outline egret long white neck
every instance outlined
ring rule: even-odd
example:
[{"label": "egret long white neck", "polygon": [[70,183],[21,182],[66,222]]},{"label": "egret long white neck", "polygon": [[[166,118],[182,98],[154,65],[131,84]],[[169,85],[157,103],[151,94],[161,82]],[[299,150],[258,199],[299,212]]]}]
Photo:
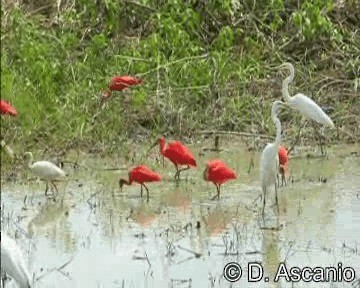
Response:
[{"label": "egret long white neck", "polygon": [[283,80],[282,87],[282,94],[285,99],[288,100],[290,99],[289,89],[288,87],[290,83],[294,80],[294,73],[295,73],[293,65],[290,63],[285,63],[286,67],[289,69],[290,73],[290,75],[286,78]]},{"label": "egret long white neck", "polygon": [[273,121],[276,127],[276,136],[274,144],[278,147],[280,146],[281,140],[281,123],[278,117],[276,116],[278,115],[274,115],[273,117]]}]

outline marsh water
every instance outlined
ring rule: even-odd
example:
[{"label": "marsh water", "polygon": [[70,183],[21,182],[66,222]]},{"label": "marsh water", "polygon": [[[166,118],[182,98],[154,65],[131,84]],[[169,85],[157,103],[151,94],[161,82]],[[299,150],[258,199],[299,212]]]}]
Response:
[{"label": "marsh water", "polygon": [[[123,192],[119,192],[118,181],[120,177],[127,177],[127,170],[105,170],[101,168],[126,166],[122,159],[102,158],[91,155],[81,155],[81,167],[75,170],[70,164],[63,167],[69,175],[66,183],[60,183],[56,202],[44,196],[45,183],[36,180],[24,169],[15,180],[1,179],[2,230],[14,237],[26,256],[34,281],[34,287],[360,287],[360,282],[317,283],[273,281],[280,262],[285,262],[287,267],[323,267],[332,266],[353,267],[357,280],[360,276],[360,150],[358,146],[336,146],[328,148],[328,157],[305,157],[306,151],[296,151],[290,161],[287,186],[278,188],[280,212],[274,208],[274,191],[269,192],[264,217],[261,216],[260,186],[258,160],[260,154],[253,155],[255,167],[247,173],[252,154],[243,147],[234,145],[220,153],[207,151],[199,153],[201,147],[189,146],[197,155],[198,168],[183,172],[179,183],[173,181],[174,167],[169,161],[163,167],[155,149],[145,163],[162,174],[165,181],[149,184],[150,200],[140,199],[140,185],[124,186]],[[223,185],[220,200],[211,200],[216,193],[214,185],[201,179],[206,159],[221,158],[238,173],[238,179]],[[249,262],[260,262],[270,282],[247,283],[247,266]],[[224,266],[230,262],[237,262],[243,269],[243,275],[239,281],[230,284],[223,276]],[[308,149],[315,155],[320,154],[314,146]],[[129,169],[139,163],[127,164]],[[8,287],[15,287],[8,281]]]}]

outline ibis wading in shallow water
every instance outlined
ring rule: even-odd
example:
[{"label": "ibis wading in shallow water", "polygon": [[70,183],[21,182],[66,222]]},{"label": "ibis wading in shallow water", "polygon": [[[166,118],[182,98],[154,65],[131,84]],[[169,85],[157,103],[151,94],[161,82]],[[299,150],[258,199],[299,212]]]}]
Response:
[{"label": "ibis wading in shallow water", "polygon": [[63,179],[66,177],[66,173],[60,168],[53,163],[48,161],[39,161],[32,163],[33,161],[33,156],[31,152],[25,152],[24,155],[25,159],[27,159],[27,165],[31,172],[36,176],[37,176],[45,181],[46,181],[46,187],[45,194],[46,196],[49,188],[49,182],[53,185],[56,191],[58,192],[58,190],[54,182],[55,181]]},{"label": "ibis wading in shallow water", "polygon": [[[20,288],[31,288],[30,274],[27,267],[23,254],[20,248],[14,240],[8,236],[5,232],[1,231],[1,272],[2,282],[3,282],[3,277],[5,273],[9,276],[18,284]],[[5,287],[3,283],[1,284]]]},{"label": "ibis wading in shallow water", "polygon": [[[164,137],[158,139],[160,147],[160,154],[164,157],[170,160],[174,165],[176,169],[176,174],[175,172],[174,178],[180,180],[180,172],[185,170],[190,169],[190,166],[197,167],[195,158],[189,149],[179,141],[170,142],[167,146],[166,141]],[[180,170],[179,166],[186,165],[186,167],[181,169]],[[155,142],[152,147],[158,143]]]},{"label": "ibis wading in shallow water", "polygon": [[288,160],[288,151],[284,146],[280,146],[278,150],[279,164],[279,172],[281,176],[281,182],[283,183],[281,184],[286,186],[286,176],[285,176],[287,168]]},{"label": "ibis wading in shallow water", "polygon": [[289,84],[293,81],[295,73],[293,65],[290,63],[284,63],[279,67],[285,67],[289,69],[290,73],[288,77],[283,80],[282,87],[282,94],[285,100],[290,107],[299,111],[307,118],[315,121],[319,123],[333,128],[335,127],[333,122],[327,114],[311,99],[307,96],[301,93],[298,93],[290,98],[289,89]]},{"label": "ibis wading in shallow water", "polygon": [[278,212],[279,211],[276,183],[277,176],[279,164],[278,152],[281,141],[281,123],[278,117],[279,109],[286,104],[280,101],[275,101],[272,106],[271,117],[276,127],[276,137],[274,142],[267,144],[262,152],[260,162],[260,171],[262,191],[263,203],[262,214],[264,214],[265,207],[266,201],[266,194],[267,190],[270,186],[274,185],[275,189],[275,198]]},{"label": "ibis wading in shallow water", "polygon": [[141,198],[143,195],[143,187],[144,187],[147,193],[147,201],[149,201],[149,191],[146,185],[144,184],[147,182],[156,182],[161,181],[162,178],[161,175],[153,171],[146,166],[144,165],[139,165],[132,169],[129,173],[129,179],[127,180],[122,178],[119,181],[120,190],[122,190],[123,184],[130,185],[134,182],[139,183],[141,186]]},{"label": "ibis wading in shallow water", "polygon": [[211,160],[207,162],[203,175],[205,181],[209,181],[213,182],[216,187],[217,191],[217,195],[214,197],[220,198],[220,188],[221,184],[233,179],[236,179],[237,177],[234,171],[227,167],[225,163],[218,159],[214,159],[216,160]]}]

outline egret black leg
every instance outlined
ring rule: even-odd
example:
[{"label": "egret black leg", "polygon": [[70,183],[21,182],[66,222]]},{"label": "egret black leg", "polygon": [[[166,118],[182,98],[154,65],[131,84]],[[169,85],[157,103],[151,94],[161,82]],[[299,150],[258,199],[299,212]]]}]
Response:
[{"label": "egret black leg", "polygon": [[264,215],[265,208],[266,202],[266,186],[263,190],[263,204],[262,211],[262,215]]},{"label": "egret black leg", "polygon": [[279,208],[278,199],[277,188],[275,184],[275,202],[277,207],[277,211],[279,214]]},{"label": "egret black leg", "polygon": [[55,189],[57,194],[59,193],[57,188],[54,182],[52,180],[51,183]]},{"label": "egret black leg", "polygon": [[45,196],[47,196],[47,195],[49,188],[48,182],[46,182]]}]

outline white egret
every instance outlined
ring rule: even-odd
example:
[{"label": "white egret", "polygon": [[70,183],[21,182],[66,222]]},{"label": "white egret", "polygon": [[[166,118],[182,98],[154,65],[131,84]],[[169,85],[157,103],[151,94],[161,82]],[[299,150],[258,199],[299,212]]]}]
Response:
[{"label": "white egret", "polygon": [[46,196],[49,188],[49,182],[53,185],[57,192],[59,191],[54,183],[54,181],[62,179],[66,177],[66,173],[60,168],[53,163],[48,161],[38,161],[32,164],[33,160],[33,156],[31,152],[25,152],[24,155],[25,158],[28,158],[28,164],[27,162],[28,167],[34,175],[35,175],[46,181],[46,187],[45,194]]},{"label": "white egret", "polygon": [[1,274],[4,275],[5,273],[9,276],[18,284],[20,288],[31,288],[30,274],[27,267],[23,254],[20,248],[15,241],[2,231],[1,232]]},{"label": "white egret", "polygon": [[268,187],[274,184],[275,190],[275,198],[278,211],[279,211],[276,182],[279,164],[278,150],[281,142],[281,123],[277,115],[282,105],[287,105],[283,102],[279,101],[274,101],[272,107],[271,113],[271,117],[276,127],[276,137],[274,142],[267,144],[262,152],[260,162],[260,172],[263,197],[263,205],[262,214],[264,214],[265,205],[266,201],[266,192]]},{"label": "white egret", "polygon": [[290,74],[288,77],[283,80],[282,87],[282,94],[285,100],[289,105],[291,107],[301,112],[306,118],[311,119],[321,124],[326,125],[332,128],[335,127],[333,122],[329,116],[316,104],[313,100],[301,93],[297,93],[297,94],[291,97],[290,96],[288,88],[289,84],[293,81],[295,73],[294,68],[292,64],[287,62],[279,66],[289,68]]}]

